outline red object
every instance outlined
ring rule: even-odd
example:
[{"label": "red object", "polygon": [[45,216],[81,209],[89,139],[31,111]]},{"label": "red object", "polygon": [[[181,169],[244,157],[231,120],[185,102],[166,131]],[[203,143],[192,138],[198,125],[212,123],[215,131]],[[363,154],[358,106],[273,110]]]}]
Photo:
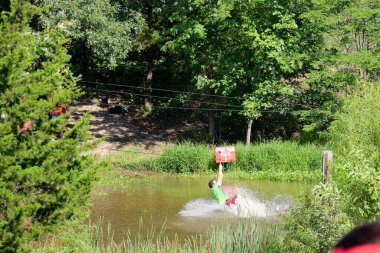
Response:
[{"label": "red object", "polygon": [[232,204],[235,204],[236,198],[237,200],[237,195],[233,196],[235,197],[232,197],[226,201],[226,205],[229,206]]},{"label": "red object", "polygon": [[30,120],[29,120],[25,122],[23,126],[23,128],[22,128],[18,125],[17,124],[17,129],[22,131],[24,132],[28,132],[26,131],[30,130],[33,125],[32,121]]},{"label": "red object", "polygon": [[236,161],[236,151],[234,146],[227,146],[223,147],[216,147],[216,163],[221,163],[232,162]]},{"label": "red object", "polygon": [[338,248],[333,251],[333,253],[379,253],[380,251],[380,244],[366,244],[364,245],[360,245],[356,246],[346,249],[342,248]]},{"label": "red object", "polygon": [[51,111],[51,114],[54,115],[59,115],[65,113],[67,112],[65,111],[67,111],[65,107],[59,106],[57,106],[55,110]]}]

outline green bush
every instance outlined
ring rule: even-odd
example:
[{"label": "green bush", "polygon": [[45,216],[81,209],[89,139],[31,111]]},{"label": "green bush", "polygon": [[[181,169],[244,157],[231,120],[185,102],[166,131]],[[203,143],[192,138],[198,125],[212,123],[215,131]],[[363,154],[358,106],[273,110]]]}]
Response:
[{"label": "green bush", "polygon": [[[0,113],[2,117],[0,126],[0,252],[14,252],[20,250],[20,244],[32,236],[37,236],[52,225],[79,213],[79,207],[83,207],[86,202],[91,186],[91,181],[93,173],[90,160],[80,154],[79,144],[87,139],[88,124],[85,120],[69,124],[67,116],[61,116],[56,120],[49,120],[49,113],[59,105],[66,105],[74,98],[80,95],[75,85],[75,80],[67,66],[69,58],[62,44],[67,43],[59,33],[51,31],[35,32],[29,26],[32,17],[38,12],[28,1],[12,1],[12,8],[10,13],[3,13],[0,22]],[[22,127],[28,121],[32,121],[32,126],[24,130],[18,130],[18,125]]]},{"label": "green bush", "polygon": [[288,217],[286,228],[286,234],[285,239],[284,252],[311,252],[326,253],[331,252],[332,248],[337,241],[351,226],[350,220],[347,215],[342,210],[342,200],[339,191],[334,183],[329,184],[320,184],[314,188],[312,197],[308,192],[304,197],[299,199],[292,209],[291,213]]},{"label": "green bush", "polygon": [[344,211],[351,216],[357,225],[375,219],[380,216],[380,175],[378,167],[374,167],[370,160],[366,159],[362,153],[360,152],[355,153],[351,152],[350,158],[352,161],[348,160],[345,164],[339,166],[335,174],[335,179],[341,191],[341,193],[345,200]]}]

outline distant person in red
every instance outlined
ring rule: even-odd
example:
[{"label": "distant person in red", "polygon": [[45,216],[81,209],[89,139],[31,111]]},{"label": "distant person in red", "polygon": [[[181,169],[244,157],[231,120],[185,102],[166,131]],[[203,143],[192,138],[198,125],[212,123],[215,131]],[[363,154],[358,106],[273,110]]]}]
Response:
[{"label": "distant person in red", "polygon": [[232,193],[232,197],[231,197],[225,193],[226,192],[222,189],[223,175],[223,167],[221,163],[219,165],[219,173],[218,178],[217,180],[213,179],[209,181],[209,187],[211,190],[212,197],[219,203],[217,204],[224,204],[228,206],[235,204],[237,198],[236,194],[232,188],[228,189],[230,194],[231,193]]},{"label": "distant person in red", "polygon": [[51,111],[51,116],[52,120],[53,120],[57,119],[60,115],[66,113],[67,111],[65,107],[61,106],[57,106],[55,110]]},{"label": "distant person in red", "polygon": [[31,129],[33,125],[32,120],[29,120],[25,122],[22,128],[18,125],[17,126],[17,130],[19,130],[25,132],[26,132]]},{"label": "distant person in red", "polygon": [[372,223],[363,225],[354,229],[349,233],[342,238],[337,244],[333,253],[380,253],[380,220],[376,220],[378,221]]}]

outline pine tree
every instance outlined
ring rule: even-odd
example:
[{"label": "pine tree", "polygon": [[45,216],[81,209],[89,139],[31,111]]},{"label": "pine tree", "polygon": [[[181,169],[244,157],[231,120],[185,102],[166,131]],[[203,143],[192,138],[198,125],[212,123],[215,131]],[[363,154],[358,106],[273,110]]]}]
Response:
[{"label": "pine tree", "polygon": [[93,172],[90,159],[81,155],[80,144],[87,140],[88,121],[69,122],[68,115],[62,115],[55,120],[51,119],[50,112],[58,106],[66,106],[81,94],[76,85],[77,78],[73,76],[67,64],[69,57],[64,47],[65,39],[58,31],[35,31],[28,25],[39,10],[27,1],[15,1],[11,3],[11,12],[3,13],[0,22],[0,102],[0,238],[0,252],[11,252],[18,251],[22,243],[28,238],[34,238],[47,228],[56,223],[80,213],[78,207],[83,206],[87,198],[90,189]]}]

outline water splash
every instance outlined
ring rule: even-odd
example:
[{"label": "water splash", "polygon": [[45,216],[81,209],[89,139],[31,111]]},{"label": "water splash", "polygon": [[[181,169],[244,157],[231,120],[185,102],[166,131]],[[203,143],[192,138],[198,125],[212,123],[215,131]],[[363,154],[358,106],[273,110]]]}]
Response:
[{"label": "water splash", "polygon": [[237,217],[267,217],[284,212],[290,207],[290,199],[280,195],[276,196],[274,199],[267,201],[259,199],[256,193],[249,189],[244,187],[237,187],[236,190],[238,197],[235,205],[227,206],[218,204],[214,199],[195,199],[190,201],[180,210],[179,215],[185,217],[224,217],[228,216]]}]

